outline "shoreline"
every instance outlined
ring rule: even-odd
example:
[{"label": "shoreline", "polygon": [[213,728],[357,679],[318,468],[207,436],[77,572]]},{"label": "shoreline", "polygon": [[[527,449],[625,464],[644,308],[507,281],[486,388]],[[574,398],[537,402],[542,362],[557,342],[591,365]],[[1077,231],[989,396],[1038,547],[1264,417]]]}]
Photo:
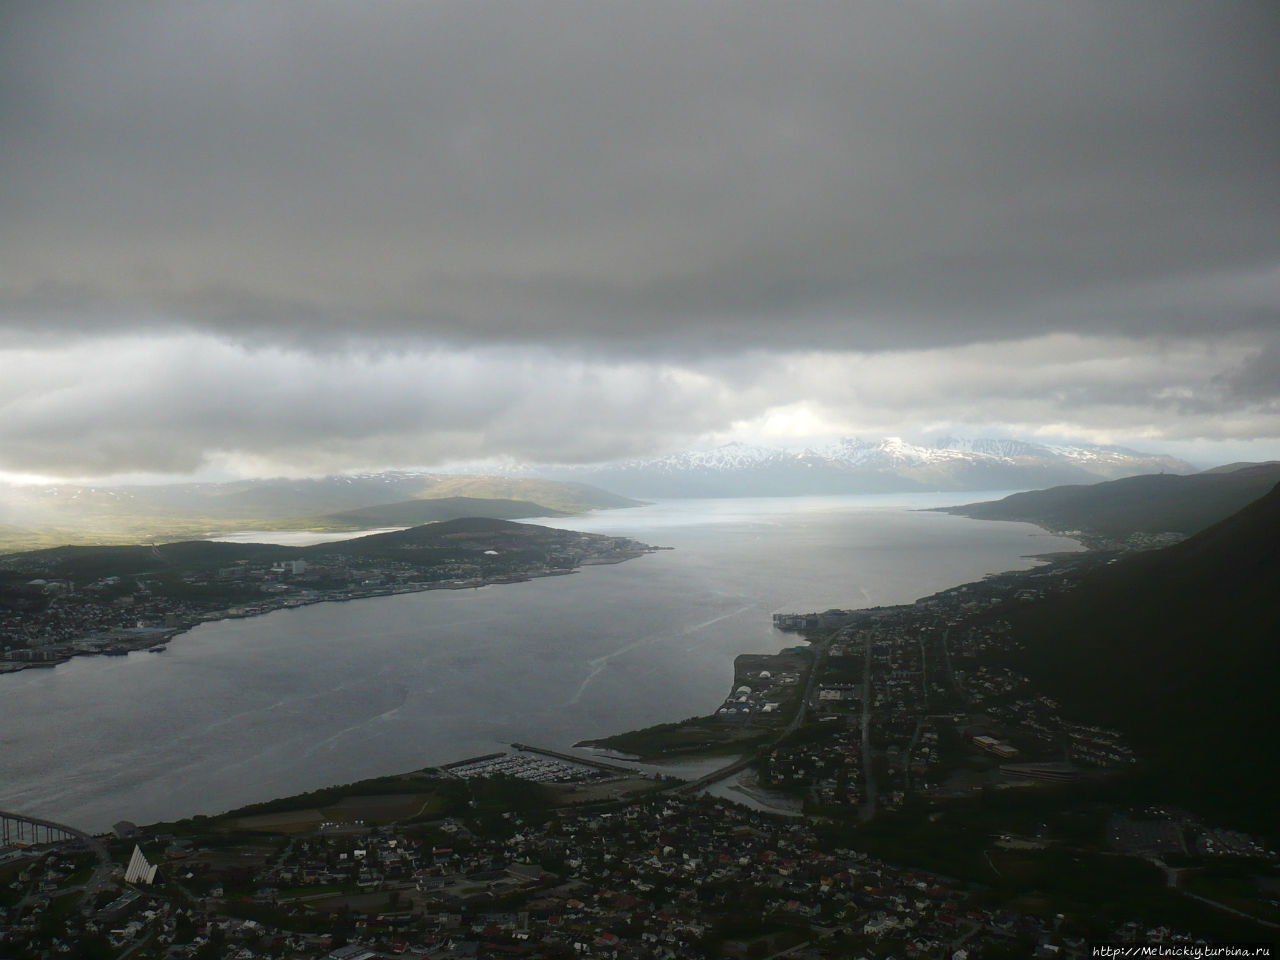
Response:
[{"label": "shoreline", "polygon": [[[661,722],[649,727],[581,739],[572,745],[573,749],[609,754],[648,766],[657,766],[665,761],[706,759],[725,753],[726,744],[706,743],[700,746],[675,750],[661,749],[657,752],[628,752],[617,745],[618,740],[641,734],[671,733],[682,727],[706,726],[715,722],[717,713],[711,712],[676,721]],[[1035,561],[1037,565],[1028,569],[1040,569],[1091,554],[1107,553],[1105,549],[1088,543],[1080,534],[1072,535],[1055,531],[1031,521],[1014,521],[1033,524],[1051,535],[1073,540],[1079,545],[1080,550],[1021,555],[1023,559]],[[893,611],[909,611],[932,599],[1001,577],[1014,575],[1026,571],[1007,570],[986,575],[980,580],[962,582],[931,594],[917,597],[913,602],[882,607],[852,608],[841,613],[855,614],[863,610],[875,610],[887,613]],[[818,638],[810,636],[805,629],[796,629],[797,638],[810,650],[816,650]],[[738,660],[746,654],[735,657],[730,690],[734,690],[740,682]],[[755,800],[751,793],[735,780],[737,791]],[[821,615],[815,613],[807,615],[816,618]],[[985,518],[971,517],[977,521]]]},{"label": "shoreline", "polygon": [[[0,677],[34,669],[49,670],[83,657],[124,656],[141,651],[163,653],[172,640],[204,624],[251,618],[322,603],[335,603],[446,590],[478,590],[486,587],[528,582],[537,579],[561,577],[578,573],[582,567],[620,564],[670,547],[646,547],[609,559],[584,561],[572,569],[540,570],[494,577],[444,581],[425,581],[358,591],[345,591],[338,595],[292,597],[280,601],[266,600],[209,612],[189,621],[169,626],[122,628],[117,633],[100,636],[90,635],[72,642],[73,648],[60,647],[48,657],[39,659],[0,659]],[[87,645],[74,649],[76,643]]]},{"label": "shoreline", "polygon": [[[547,576],[557,576],[580,571],[580,567],[576,570],[546,571],[496,578],[492,580],[441,581],[345,592],[338,595],[307,597],[293,597],[286,601],[275,598],[267,598],[247,609],[232,607],[210,612],[178,627],[168,629],[169,635],[164,642],[202,623],[264,615],[278,610],[324,602],[335,602],[359,599],[371,599],[381,596],[426,592],[437,589],[475,589],[504,582],[525,582]],[[631,551],[628,555],[608,560],[605,564],[621,562],[641,556],[646,553],[674,549],[670,547],[647,547]],[[134,644],[130,650],[153,648],[161,643],[156,639],[148,638]],[[571,749],[593,749],[586,745],[598,738],[592,737],[588,740],[574,743]],[[700,754],[686,754],[682,759],[693,759]],[[80,651],[76,655],[97,655],[89,651]],[[443,756],[443,760],[455,760],[460,754],[453,757]],[[977,582],[960,577],[959,582]],[[584,563],[580,566],[598,565],[603,564]],[[1043,562],[1044,558],[1036,557],[1036,561]],[[626,761],[634,758],[617,757]],[[911,606],[909,601],[900,606]]]}]

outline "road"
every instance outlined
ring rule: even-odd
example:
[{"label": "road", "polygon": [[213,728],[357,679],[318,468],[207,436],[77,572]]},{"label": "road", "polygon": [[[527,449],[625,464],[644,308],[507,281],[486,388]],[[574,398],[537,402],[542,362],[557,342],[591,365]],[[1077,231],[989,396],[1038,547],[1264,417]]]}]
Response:
[{"label": "road", "polygon": [[952,665],[948,641],[950,629],[949,627],[944,630],[941,642],[947,679],[953,690],[959,693],[967,703],[972,703],[972,697],[964,687],[957,682]]},{"label": "road", "polygon": [[874,774],[871,732],[872,709],[871,701],[872,641],[870,634],[864,634],[864,657],[861,732],[863,763],[864,802],[860,811],[860,819],[865,822],[873,818],[877,808],[878,789]]},{"label": "road", "polygon": [[831,640],[830,636],[813,643],[814,658],[798,709],[789,724],[774,742],[775,744],[786,736],[799,728],[804,722],[819,675],[821,666],[825,659]]},{"label": "road", "polygon": [[758,761],[760,754],[773,747],[803,724],[819,675],[821,665],[826,656],[832,638],[826,637],[813,643],[814,659],[796,711],[791,720],[783,730],[766,745],[749,755],[738,759],[696,780],[669,788],[669,793],[692,794],[740,772]]},{"label": "road", "polygon": [[925,643],[923,637],[918,641],[921,660],[921,670],[922,696],[925,712],[927,713],[929,709],[929,686],[927,653]]},{"label": "road", "polygon": [[112,878],[115,871],[115,867],[105,846],[94,837],[78,829],[68,825],[6,811],[0,811],[0,818],[5,818],[24,821],[64,833],[71,839],[86,845],[99,861],[98,866],[84,886],[81,903],[92,903],[98,894]]}]

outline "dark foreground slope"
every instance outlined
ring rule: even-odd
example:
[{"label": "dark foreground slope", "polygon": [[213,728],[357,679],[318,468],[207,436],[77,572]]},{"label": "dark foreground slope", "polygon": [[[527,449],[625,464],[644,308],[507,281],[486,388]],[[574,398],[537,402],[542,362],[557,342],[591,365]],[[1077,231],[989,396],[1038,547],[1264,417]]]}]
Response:
[{"label": "dark foreground slope", "polygon": [[1280,463],[1264,463],[1185,476],[1170,474],[1146,475],[1087,485],[1070,485],[1015,494],[997,501],[945,508],[945,512],[981,519],[1027,521],[1054,530],[1076,530],[1121,541],[1135,534],[1158,534],[1166,532],[1194,534],[1242,509],[1280,482]]},{"label": "dark foreground slope", "polygon": [[1108,567],[1067,597],[1021,612],[1016,626],[1028,642],[1025,667],[1043,686],[1071,706],[1128,732],[1166,796],[1274,830],[1276,797],[1280,794],[1280,577],[1280,485],[1238,513],[1171,548],[1133,556]]}]

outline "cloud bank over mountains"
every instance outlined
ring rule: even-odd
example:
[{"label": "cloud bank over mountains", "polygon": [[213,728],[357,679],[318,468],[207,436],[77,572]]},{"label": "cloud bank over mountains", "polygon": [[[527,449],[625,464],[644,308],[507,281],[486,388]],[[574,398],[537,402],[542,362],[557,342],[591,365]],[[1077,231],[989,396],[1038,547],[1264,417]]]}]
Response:
[{"label": "cloud bank over mountains", "polygon": [[729,439],[948,432],[1075,437],[1204,456],[1280,455],[1280,193],[1280,93],[1271,77],[1280,17],[1275,4],[1041,5],[992,0],[973,4],[590,3],[305,5],[9,3],[0,14],[0,371],[0,472],[59,475],[313,472],[506,456],[550,462],[592,462]]}]

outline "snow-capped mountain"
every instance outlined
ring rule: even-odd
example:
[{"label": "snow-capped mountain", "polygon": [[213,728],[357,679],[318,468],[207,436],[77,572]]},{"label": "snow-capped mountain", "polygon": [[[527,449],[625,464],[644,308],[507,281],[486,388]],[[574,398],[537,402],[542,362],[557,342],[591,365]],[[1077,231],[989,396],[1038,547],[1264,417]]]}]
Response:
[{"label": "snow-capped mountain", "polygon": [[1182,474],[1196,472],[1196,468],[1185,461],[1165,455],[1149,454],[1117,446],[1044,444],[1014,439],[978,439],[944,438],[931,443],[934,448],[985,454],[1017,462],[1060,462],[1073,464],[1106,479],[1116,479],[1126,476],[1160,472]]},{"label": "snow-capped mountain", "polygon": [[1174,458],[1111,447],[1045,445],[1021,440],[945,438],[923,445],[892,437],[877,439],[846,438],[825,446],[797,451],[737,443],[657,457],[623,460],[599,465],[551,468],[541,471],[544,476],[588,482],[633,497],[759,496],[1012,489],[1030,489],[1070,483],[1088,483],[1146,473],[1191,473],[1195,467]]}]

